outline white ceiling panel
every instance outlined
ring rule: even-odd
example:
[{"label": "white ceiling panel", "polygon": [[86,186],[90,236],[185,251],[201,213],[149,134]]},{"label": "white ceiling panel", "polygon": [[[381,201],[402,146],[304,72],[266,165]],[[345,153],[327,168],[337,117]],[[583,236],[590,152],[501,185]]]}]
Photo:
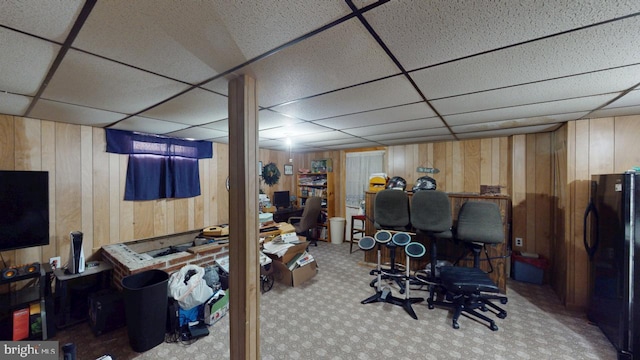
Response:
[{"label": "white ceiling panel", "polygon": [[291,126],[301,122],[301,120],[288,116],[273,111],[267,110],[260,110],[258,114],[259,122],[259,130],[264,130],[276,127]]},{"label": "white ceiling panel", "polygon": [[216,94],[206,90],[195,88],[185,93],[162,104],[140,114],[142,116],[192,125],[199,125],[227,118],[228,116],[228,98],[224,96]]},{"label": "white ceiling panel", "polygon": [[610,104],[605,107],[605,109],[621,107],[624,107],[640,105],[640,90],[635,90],[628,93]]},{"label": "white ceiling panel", "polygon": [[[0,113],[76,124],[123,129],[161,135],[170,133],[228,143],[228,81],[247,74],[256,81],[260,147],[287,151],[286,138],[292,139],[297,152],[320,151],[495,136],[545,131],[571,120],[600,116],[640,115],[640,15],[640,4],[637,0],[577,1],[567,0],[497,1],[419,1],[329,0],[317,2],[290,0],[236,1],[113,0],[96,2],[93,8],[81,0],[50,1],[32,0],[9,0],[0,4]],[[61,46],[73,28],[79,31],[69,50]],[[635,91],[613,100],[636,86]],[[400,72],[407,69],[410,79]]]},{"label": "white ceiling panel", "polygon": [[260,106],[267,107],[353,85],[398,73],[398,69],[357,19],[351,19],[304,41],[287,48],[280,52],[250,65],[246,70],[258,79],[258,97]]},{"label": "white ceiling panel", "polygon": [[558,114],[586,111],[603,105],[616,96],[616,94],[601,95],[541,103],[512,107],[461,114],[443,116],[450,126],[464,125],[475,123],[535,117]]},{"label": "white ceiling panel", "polygon": [[226,132],[228,132],[228,119],[223,119],[225,120],[221,120],[206,124],[200,125],[202,127],[215,130]]},{"label": "white ceiling panel", "polygon": [[340,131],[335,130],[333,131],[328,131],[296,136],[291,138],[292,144],[316,144],[320,142],[327,141],[341,141],[345,139],[349,139],[353,138],[353,136]]},{"label": "white ceiling panel", "polygon": [[415,102],[422,99],[404,76],[397,76],[359,86],[342,90],[281,106],[275,107],[274,110],[289,114],[305,120],[314,120],[366,111]]},{"label": "white ceiling panel", "polygon": [[529,118],[516,119],[501,121],[477,123],[467,125],[453,126],[450,128],[457,134],[493,130],[514,128],[533,125],[551,124],[564,122],[579,119],[588,114],[588,112],[575,112],[571,113],[560,114]]},{"label": "white ceiling panel", "polygon": [[640,104],[635,106],[624,107],[612,108],[608,108],[595,111],[589,114],[585,117],[592,118],[608,117],[621,116],[636,115],[640,114]]},{"label": "white ceiling panel", "polygon": [[287,2],[278,0],[248,1],[215,0],[214,4],[220,20],[225,24],[240,50],[247,59],[252,59],[277,47],[314,30],[350,13],[349,8],[343,0],[328,0],[313,2],[312,7],[308,2],[300,1]]},{"label": "white ceiling panel", "polygon": [[409,71],[424,66],[435,64],[454,59],[560,32],[640,11],[640,3],[631,0],[605,1],[591,1],[588,5],[580,1],[565,0],[545,1],[513,1],[509,0],[489,1],[463,0],[465,1],[391,1],[365,14],[365,18],[370,22],[383,40]]},{"label": "white ceiling panel", "polygon": [[110,61],[88,55],[70,49],[42,96],[49,99],[59,101],[130,114],[140,111],[160,101],[167,99],[172,95],[187,88],[186,85],[138,70]]},{"label": "white ceiling panel", "polygon": [[623,91],[628,89],[640,82],[640,65],[626,67],[551,80],[471,94],[431,101],[433,106],[443,115],[493,109],[509,106],[522,105],[556,100],[566,98],[567,96],[578,97]]},{"label": "white ceiling panel", "polygon": [[560,124],[553,124],[549,125],[541,125],[535,126],[521,127],[510,129],[504,129],[488,131],[476,132],[460,134],[456,135],[460,139],[485,138],[490,137],[500,137],[513,135],[520,134],[524,134],[544,132],[552,131],[558,128]]},{"label": "white ceiling panel", "polygon": [[172,132],[186,128],[188,125],[181,124],[160,120],[147,118],[139,116],[135,116],[119,122],[111,127],[115,129],[132,131],[153,134],[160,134],[160,135]]},{"label": "white ceiling panel", "polygon": [[53,101],[42,99],[36,103],[29,115],[29,117],[46,120],[55,121],[59,119],[63,119],[68,123],[91,126],[104,127],[126,117],[125,114],[112,112]]},{"label": "white ceiling panel", "polygon": [[0,55],[0,91],[4,91],[27,95],[35,95],[61,46],[13,31],[5,29],[0,27],[0,42],[1,46]]},{"label": "white ceiling panel", "polygon": [[342,130],[346,133],[358,136],[367,136],[377,134],[419,130],[443,127],[442,121],[438,118],[429,118],[427,119],[422,119],[416,120],[395,122],[378,125],[373,125],[356,128],[353,128]]},{"label": "white ceiling panel", "polygon": [[308,134],[315,134],[323,132],[332,131],[331,129],[306,122],[302,122],[294,125],[272,128],[265,130],[260,130],[259,135],[261,138],[278,139],[289,137],[293,139],[298,136]]},{"label": "white ceiling panel", "polygon": [[197,140],[204,140],[226,136],[229,133],[220,131],[209,129],[201,127],[193,127],[169,133],[167,134],[170,136],[181,138]]},{"label": "white ceiling panel", "polygon": [[393,146],[394,145],[399,145],[420,143],[442,141],[452,141],[456,139],[451,135],[435,135],[433,136],[411,137],[397,139],[385,140],[380,140],[379,143],[383,145]]},{"label": "white ceiling panel", "polygon": [[220,137],[212,138],[211,141],[217,143],[223,143],[228,144],[229,142],[229,137],[227,136],[223,136],[225,137]]},{"label": "white ceiling panel", "polygon": [[427,104],[422,102],[412,104],[393,107],[341,116],[314,121],[317,124],[338,129],[343,129],[367,126],[394,122],[433,117],[435,114]]},{"label": "white ceiling panel", "polygon": [[15,115],[22,115],[26,111],[28,107],[31,102],[32,98],[26,96],[18,95],[7,93],[0,92],[0,114]]},{"label": "white ceiling panel", "polygon": [[447,129],[443,127],[444,128],[437,128],[420,130],[399,132],[389,133],[382,133],[375,135],[364,136],[363,138],[368,140],[375,141],[382,141],[421,137],[446,135],[451,133]]},{"label": "white ceiling panel", "polygon": [[67,37],[71,28],[85,1],[79,0],[52,1],[30,0],[15,0],[9,1],[2,1],[2,9],[0,12],[0,24],[28,33],[36,35],[59,43],[63,43]]},{"label": "white ceiling panel", "polygon": [[604,69],[639,63],[640,37],[637,32],[626,29],[640,28],[640,16],[529,43],[523,45],[481,55],[410,73],[428,99],[432,99],[492,89]]},{"label": "white ceiling panel", "polygon": [[73,46],[81,49],[179,80],[191,83],[198,83],[245,61],[240,51],[216,11],[214,4],[209,2],[139,0],[135,1],[98,1]]}]

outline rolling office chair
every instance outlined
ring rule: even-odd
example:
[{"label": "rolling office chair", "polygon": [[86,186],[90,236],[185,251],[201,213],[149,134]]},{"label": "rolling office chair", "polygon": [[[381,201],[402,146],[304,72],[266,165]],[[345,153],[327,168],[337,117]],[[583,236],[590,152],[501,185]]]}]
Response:
[{"label": "rolling office chair", "polygon": [[428,308],[433,309],[436,302],[434,298],[436,288],[439,283],[436,265],[437,263],[437,239],[452,239],[452,230],[451,232],[452,220],[450,202],[448,196],[445,192],[434,190],[423,190],[414,193],[411,202],[411,223],[416,230],[417,234],[426,236],[430,241],[430,269],[426,281],[418,280],[422,282],[426,282],[429,286],[429,291]]},{"label": "rolling office chair", "polygon": [[[409,202],[407,194],[403,190],[387,189],[377,192],[374,202],[374,225],[376,229],[397,232],[404,232],[411,229],[410,219]],[[384,271],[382,279],[391,279],[396,282],[400,289],[400,293],[404,293],[405,289],[405,285],[402,279],[403,274],[400,270],[396,268],[395,260],[395,256],[397,245],[391,241],[387,241],[386,245],[390,253],[390,262],[389,269]],[[375,288],[377,279],[374,279],[370,285]]]},{"label": "rolling office chair", "polygon": [[499,293],[499,288],[479,266],[480,250],[488,244],[496,244],[504,241],[504,236],[500,211],[496,203],[473,201],[467,201],[461,208],[459,214],[456,235],[456,239],[463,242],[474,251],[474,268],[453,266],[443,267],[440,272],[442,286],[447,290],[447,297],[451,302],[451,306],[455,309],[452,321],[453,328],[459,328],[458,320],[461,313],[465,312],[487,322],[490,329],[494,331],[498,330],[494,320],[476,311],[476,308],[486,312],[488,306],[495,310],[498,318],[506,318],[507,312],[490,301],[497,299],[503,304],[507,304],[507,297],[500,295],[493,295]]},{"label": "rolling office chair", "polygon": [[297,234],[306,236],[309,241],[317,247],[317,239],[315,238],[312,230],[316,228],[318,224],[318,220],[321,210],[321,203],[322,199],[319,197],[309,197],[305,203],[303,212],[301,216],[293,217],[289,217],[288,222],[293,225]]}]

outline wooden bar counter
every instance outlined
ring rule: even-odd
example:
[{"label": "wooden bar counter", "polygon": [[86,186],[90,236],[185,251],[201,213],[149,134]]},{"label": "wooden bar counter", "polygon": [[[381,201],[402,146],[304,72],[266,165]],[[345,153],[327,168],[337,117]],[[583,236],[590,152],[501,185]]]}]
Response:
[{"label": "wooden bar counter", "polygon": [[[511,219],[511,201],[508,195],[482,195],[471,193],[448,193],[451,204],[451,208],[454,230],[457,223],[457,219],[460,208],[466,201],[487,201],[496,203],[500,209],[505,237],[505,243],[486,247],[493,266],[493,272],[488,275],[498,285],[502,293],[506,293],[506,282],[508,274],[510,250],[509,246]],[[438,259],[454,262],[464,253],[465,249],[463,245],[450,240],[439,240],[437,245]],[[366,215],[365,234],[372,237],[376,231],[373,220],[375,192],[365,192],[365,211]],[[424,269],[429,262],[430,241],[423,236],[417,235],[411,240],[422,243],[427,250],[427,254],[419,259],[411,259],[411,270]],[[364,262],[377,263],[377,246],[372,250],[364,252]],[[381,246],[381,260],[383,264],[390,262],[390,252],[386,246]],[[459,266],[473,266],[473,255],[470,251],[465,258],[458,263]],[[397,248],[395,263],[405,264],[405,254],[402,248]],[[489,271],[489,266],[483,251],[481,257],[480,267],[485,271]],[[408,192],[410,199],[413,193]]]}]

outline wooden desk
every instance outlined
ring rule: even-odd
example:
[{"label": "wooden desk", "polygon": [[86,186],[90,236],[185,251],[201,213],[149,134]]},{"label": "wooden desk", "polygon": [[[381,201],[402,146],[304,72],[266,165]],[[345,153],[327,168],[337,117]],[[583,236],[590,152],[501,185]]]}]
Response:
[{"label": "wooden desk", "polygon": [[297,216],[301,216],[304,209],[303,207],[298,208],[296,207],[291,207],[293,208],[280,209],[274,212],[273,215],[273,221],[277,223],[283,222],[287,222],[289,218],[290,217]]},{"label": "wooden desk", "polygon": [[[496,203],[499,207],[502,217],[505,240],[502,244],[487,246],[489,256],[494,269],[488,276],[497,284],[501,292],[506,294],[506,281],[508,277],[508,266],[510,251],[511,203],[510,197],[505,195],[482,195],[470,193],[449,193],[453,223],[453,227],[455,228],[459,211],[462,205],[468,201],[487,201]],[[464,247],[460,244],[446,240],[440,240],[437,245],[438,259],[454,262],[464,253]],[[373,220],[375,192],[365,192],[365,212],[367,218],[365,222],[365,234],[372,237],[376,231]],[[411,259],[411,270],[424,269],[429,262],[429,254],[426,254],[422,259]],[[375,248],[364,253],[364,262],[377,263],[377,252]],[[411,240],[422,243],[429,253],[430,245],[429,240],[418,234]],[[473,256],[471,252],[457,265],[473,267]],[[399,248],[396,252],[396,262],[404,265],[405,257],[403,249]],[[381,259],[383,263],[390,261],[389,257],[390,253],[386,246],[382,246]],[[489,265],[482,253],[480,268],[489,272]],[[412,193],[407,193],[411,197]]]}]

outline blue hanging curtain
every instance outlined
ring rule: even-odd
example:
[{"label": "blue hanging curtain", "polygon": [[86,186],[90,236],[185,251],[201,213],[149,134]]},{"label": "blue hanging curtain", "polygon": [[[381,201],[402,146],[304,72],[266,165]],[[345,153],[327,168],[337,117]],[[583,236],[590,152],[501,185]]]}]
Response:
[{"label": "blue hanging curtain", "polygon": [[125,192],[125,200],[151,200],[165,198],[183,198],[201,195],[198,164],[198,159],[205,158],[212,158],[212,143],[207,141],[194,141],[143,134],[120,130],[106,129],[107,152],[129,155]]}]

